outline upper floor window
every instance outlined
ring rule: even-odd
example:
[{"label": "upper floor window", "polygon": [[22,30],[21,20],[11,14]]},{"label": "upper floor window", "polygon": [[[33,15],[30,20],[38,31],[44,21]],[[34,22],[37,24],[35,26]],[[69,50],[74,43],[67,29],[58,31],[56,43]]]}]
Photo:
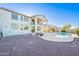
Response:
[{"label": "upper floor window", "polygon": [[22,16],[21,17],[21,21],[28,21],[28,17]]},{"label": "upper floor window", "polygon": [[27,17],[24,17],[24,21],[27,21],[28,20]]},{"label": "upper floor window", "polygon": [[14,13],[11,14],[12,19],[18,20],[18,15]]}]

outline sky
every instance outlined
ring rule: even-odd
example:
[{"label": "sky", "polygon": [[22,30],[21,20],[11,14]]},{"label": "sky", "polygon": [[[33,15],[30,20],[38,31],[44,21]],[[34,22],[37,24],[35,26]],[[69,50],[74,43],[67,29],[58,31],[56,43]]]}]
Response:
[{"label": "sky", "polygon": [[29,16],[38,15],[43,15],[47,18],[48,22],[48,24],[50,24],[61,27],[62,26],[65,24],[69,24],[73,26],[74,27],[79,27],[79,4],[77,3],[3,3],[1,4],[0,2],[0,7],[6,8],[7,9],[12,10],[16,12],[24,14]]}]

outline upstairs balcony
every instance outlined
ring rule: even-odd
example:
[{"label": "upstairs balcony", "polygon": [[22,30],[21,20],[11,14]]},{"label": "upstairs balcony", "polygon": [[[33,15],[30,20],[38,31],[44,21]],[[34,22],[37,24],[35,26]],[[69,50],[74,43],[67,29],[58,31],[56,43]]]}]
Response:
[{"label": "upstairs balcony", "polygon": [[40,25],[46,25],[47,23],[47,21],[45,19],[37,18],[37,24]]},{"label": "upstairs balcony", "polygon": [[31,25],[47,25],[47,20],[44,18],[35,18],[37,19],[32,19],[31,21]]}]

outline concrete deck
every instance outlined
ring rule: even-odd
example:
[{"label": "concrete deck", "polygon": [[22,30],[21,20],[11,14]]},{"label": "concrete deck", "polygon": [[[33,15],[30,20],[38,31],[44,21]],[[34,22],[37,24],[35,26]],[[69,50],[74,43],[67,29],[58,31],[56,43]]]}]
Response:
[{"label": "concrete deck", "polygon": [[0,39],[0,55],[5,56],[79,56],[79,39],[75,38],[76,39],[72,42],[57,42],[49,41],[39,38],[41,37],[30,35],[32,34],[27,34],[29,35],[21,35],[6,37],[2,42]]}]

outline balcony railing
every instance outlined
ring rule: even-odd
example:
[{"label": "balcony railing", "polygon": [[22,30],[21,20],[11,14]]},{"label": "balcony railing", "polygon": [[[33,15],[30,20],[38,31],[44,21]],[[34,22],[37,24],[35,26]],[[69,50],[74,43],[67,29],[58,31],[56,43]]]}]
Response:
[{"label": "balcony railing", "polygon": [[42,25],[44,23],[37,23],[38,25]]},{"label": "balcony railing", "polygon": [[[47,25],[47,24],[43,22],[44,23],[40,22],[36,24],[39,25]],[[35,25],[35,22],[32,22],[31,25]]]}]

